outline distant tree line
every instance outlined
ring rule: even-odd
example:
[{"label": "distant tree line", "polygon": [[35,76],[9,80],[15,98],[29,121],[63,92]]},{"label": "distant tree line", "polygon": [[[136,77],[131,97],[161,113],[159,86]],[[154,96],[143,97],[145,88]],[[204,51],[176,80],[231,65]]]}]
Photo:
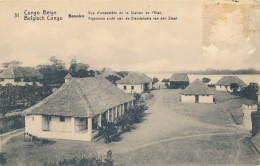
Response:
[{"label": "distant tree line", "polygon": [[211,69],[204,70],[192,71],[185,71],[185,73],[189,74],[206,75],[232,75],[230,74],[234,75],[238,75],[251,74],[260,74],[260,71],[252,68],[248,69],[244,69],[234,70],[222,69],[224,70]]}]

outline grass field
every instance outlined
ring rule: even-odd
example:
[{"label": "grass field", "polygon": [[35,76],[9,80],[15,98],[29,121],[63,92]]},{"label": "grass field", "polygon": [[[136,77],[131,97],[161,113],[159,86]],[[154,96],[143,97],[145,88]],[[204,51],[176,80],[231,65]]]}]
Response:
[{"label": "grass field", "polygon": [[96,142],[85,142],[61,140],[56,140],[48,144],[36,143],[23,140],[23,136],[16,137],[7,142],[3,149],[7,155],[7,165],[31,165],[44,161],[54,162],[66,157],[83,154],[88,156],[97,155],[104,158],[108,150],[112,150],[114,160],[120,164],[129,165],[225,165],[257,165],[259,162],[259,156],[251,146],[248,140],[250,133],[234,124],[229,112],[240,107],[246,99],[242,99],[225,92],[215,92],[216,104],[206,104],[180,103],[180,90],[161,89],[153,91],[155,97],[147,102],[150,107],[147,111],[143,122],[136,125],[136,129],[121,135],[121,141],[105,144],[103,139]]}]

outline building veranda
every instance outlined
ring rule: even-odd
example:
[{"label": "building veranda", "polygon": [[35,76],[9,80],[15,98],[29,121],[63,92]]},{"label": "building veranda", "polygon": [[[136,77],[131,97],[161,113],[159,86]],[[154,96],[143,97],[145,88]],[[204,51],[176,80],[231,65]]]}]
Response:
[{"label": "building veranda", "polygon": [[94,136],[98,134],[97,130],[99,125],[101,127],[101,122],[104,118],[112,122],[118,117],[122,116],[127,108],[134,105],[134,98],[118,88],[105,79],[99,79],[92,77],[86,78],[72,78],[53,94],[34,106],[24,111],[25,117],[25,133],[41,138],[63,139],[87,141],[91,141]]}]

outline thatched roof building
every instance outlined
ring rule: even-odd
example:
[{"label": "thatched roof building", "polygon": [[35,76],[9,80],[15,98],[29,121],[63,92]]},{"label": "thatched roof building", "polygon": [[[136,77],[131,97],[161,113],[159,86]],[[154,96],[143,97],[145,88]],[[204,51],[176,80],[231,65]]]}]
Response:
[{"label": "thatched roof building", "polygon": [[233,82],[233,84],[238,84],[238,88],[237,91],[238,91],[242,90],[240,89],[247,86],[239,77],[235,76],[223,76],[216,84],[216,88],[217,90],[224,91],[233,92],[233,88],[232,90],[230,86]]},{"label": "thatched roof building", "polygon": [[88,77],[86,78],[73,78],[68,82],[66,83],[56,92],[39,103],[28,109],[24,113],[27,115],[38,115],[36,114],[45,115],[70,116],[71,117],[92,117],[96,115],[104,112],[111,108],[115,107],[121,104],[134,100],[134,98],[119,89],[108,81],[103,79],[99,79],[92,77]]},{"label": "thatched roof building", "polygon": [[176,73],[175,75],[174,73],[170,79],[170,81],[179,82],[189,82],[189,78],[187,74],[185,73]]},{"label": "thatched roof building", "polygon": [[0,78],[5,79],[24,78],[28,78],[39,77],[43,77],[43,76],[39,71],[34,68],[30,67],[20,67],[16,66],[18,67],[12,67],[8,68],[2,72],[0,74]]},{"label": "thatched roof building", "polygon": [[237,83],[238,85],[243,87],[246,86],[247,86],[239,77],[235,76],[224,76],[215,84],[217,85],[228,86],[233,83]]},{"label": "thatched roof building", "polygon": [[214,91],[212,90],[203,83],[198,79],[197,79],[193,81],[186,89],[181,92],[181,100],[182,102],[191,103],[213,103],[214,101]]},{"label": "thatched roof building", "polygon": [[212,95],[214,94],[213,90],[212,90],[203,83],[198,79],[194,80],[185,90],[184,89],[182,93],[181,91],[181,94],[186,95]]},{"label": "thatched roof building", "polygon": [[101,74],[97,76],[100,77],[105,78],[111,76],[112,76],[120,78],[122,77],[119,75],[114,71],[108,68],[106,68],[100,73]]},{"label": "thatched roof building", "polygon": [[182,89],[186,88],[189,84],[189,78],[187,74],[183,73],[176,73],[175,75],[174,73],[170,79],[170,83],[169,88],[174,89],[182,88]]},{"label": "thatched roof building", "polygon": [[129,74],[125,76],[125,77],[120,80],[119,79],[116,83],[118,87],[119,88],[123,90],[128,93],[138,93],[149,92],[150,89],[152,89],[152,79],[147,76],[143,73],[135,72],[129,72]]},{"label": "thatched roof building", "polygon": [[118,81],[117,80],[117,84],[127,84],[136,85],[141,84],[148,83],[152,82],[152,79],[144,74],[145,73],[133,72],[129,72],[129,74],[122,79]]}]

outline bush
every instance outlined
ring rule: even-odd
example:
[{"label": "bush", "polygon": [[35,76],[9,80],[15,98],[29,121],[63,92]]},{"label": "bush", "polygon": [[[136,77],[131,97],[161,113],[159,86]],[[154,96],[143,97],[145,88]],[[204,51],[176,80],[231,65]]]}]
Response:
[{"label": "bush", "polygon": [[[60,160],[59,162],[55,163],[49,163],[45,161],[39,165],[46,166],[114,166],[114,161],[112,157],[112,151],[108,151],[107,154],[106,158],[103,160],[100,158],[96,156],[88,157],[85,156],[80,158],[76,156],[72,157],[72,158]],[[37,165],[36,163],[35,165]]]},{"label": "bush", "polygon": [[102,119],[102,125],[99,129],[99,135],[103,136],[105,139],[105,143],[108,143],[112,141],[112,138],[118,134],[118,128],[115,123],[107,121],[105,118],[103,121]]},{"label": "bush", "polygon": [[0,152],[0,163],[1,165],[6,163],[6,156],[5,158],[6,153],[2,152]]},{"label": "bush", "polygon": [[116,120],[116,126],[119,128],[121,128],[121,131],[126,132],[126,131],[130,131],[131,130],[131,126],[132,124],[130,118],[128,114],[125,114],[123,115]]},{"label": "bush", "polygon": [[203,84],[204,83],[208,83],[212,80],[210,78],[204,77],[202,79]]},{"label": "bush", "polygon": [[131,107],[127,110],[125,112],[123,116],[117,119],[116,124],[118,127],[122,129],[122,131],[129,131],[134,127],[132,127],[134,123],[140,123],[145,114],[143,113],[149,108],[144,104],[139,104],[141,105],[136,105],[133,107]]}]

